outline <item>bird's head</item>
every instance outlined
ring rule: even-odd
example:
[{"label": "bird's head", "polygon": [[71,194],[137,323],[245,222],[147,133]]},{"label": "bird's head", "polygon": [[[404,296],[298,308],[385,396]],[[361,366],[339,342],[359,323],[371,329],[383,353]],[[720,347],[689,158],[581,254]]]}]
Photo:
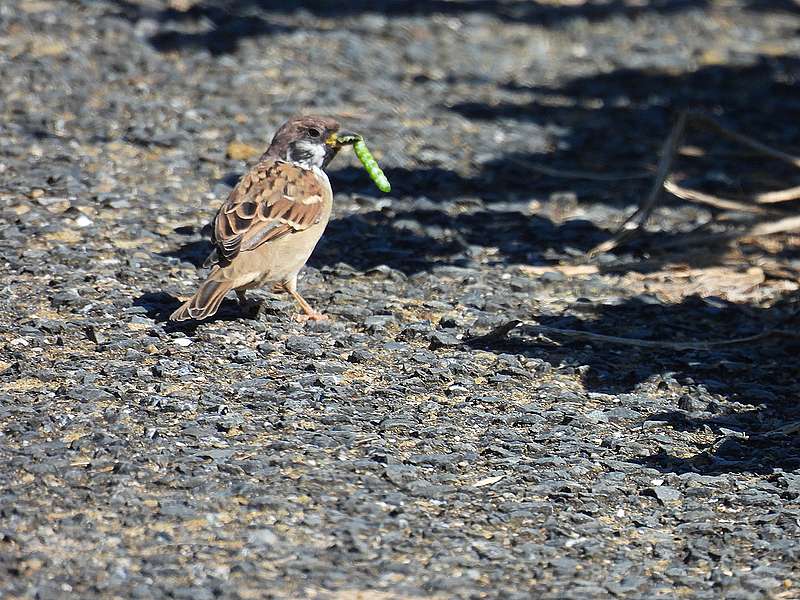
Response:
[{"label": "bird's head", "polygon": [[343,144],[339,140],[339,136],[352,136],[347,132],[341,132],[339,123],[332,118],[317,116],[301,116],[289,120],[277,131],[265,156],[294,163],[306,168],[325,168],[336,155]]}]

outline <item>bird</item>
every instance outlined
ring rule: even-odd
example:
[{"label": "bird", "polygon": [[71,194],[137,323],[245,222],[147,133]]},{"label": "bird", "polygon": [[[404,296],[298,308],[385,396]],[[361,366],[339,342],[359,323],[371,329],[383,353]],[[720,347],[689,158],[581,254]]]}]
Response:
[{"label": "bird", "polygon": [[170,321],[205,320],[216,313],[227,293],[233,289],[241,304],[245,304],[245,291],[271,284],[274,291],[287,291],[298,303],[304,314],[297,316],[298,320],[318,320],[327,318],[310,305],[297,290],[298,274],[307,262],[324,231],[331,215],[333,195],[329,180],[324,170],[344,144],[348,144],[355,134],[340,130],[340,125],[333,117],[309,116],[293,117],[278,129],[266,151],[249,171],[243,175],[217,212],[212,225],[213,250],[202,266],[212,268],[194,295],[171,314]]}]

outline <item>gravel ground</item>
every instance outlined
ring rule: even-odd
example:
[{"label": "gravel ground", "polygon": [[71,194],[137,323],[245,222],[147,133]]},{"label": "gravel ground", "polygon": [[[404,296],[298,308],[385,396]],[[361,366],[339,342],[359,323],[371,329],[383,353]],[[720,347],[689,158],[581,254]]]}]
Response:
[{"label": "gravel ground", "polygon": [[[706,223],[708,231],[731,226],[725,215],[674,200],[657,210],[646,235],[597,261],[595,273],[564,269],[613,230],[648,190],[646,178],[593,181],[544,174],[530,165],[624,176],[649,171],[678,108],[695,107],[784,150],[800,152],[800,14],[794,1],[704,0],[259,2],[17,0],[0,4],[0,307],[0,595],[4,598],[502,598],[800,598],[800,340],[773,334],[745,344],[679,351],[544,337],[525,325],[501,339],[459,344],[511,320],[655,341],[723,340],[778,329],[796,333],[800,236],[742,240],[736,247],[684,247],[677,236]],[[286,117],[301,112],[329,113],[366,136],[395,188],[382,197],[350,155],[334,162],[335,217],[300,282],[301,290],[333,319],[304,325],[293,322],[294,303],[265,292],[261,316],[228,302],[214,321],[177,328],[164,319],[194,289],[208,245],[204,227],[236,178]],[[798,185],[792,168],[697,131],[688,140],[676,169],[686,185],[729,196]]]}]

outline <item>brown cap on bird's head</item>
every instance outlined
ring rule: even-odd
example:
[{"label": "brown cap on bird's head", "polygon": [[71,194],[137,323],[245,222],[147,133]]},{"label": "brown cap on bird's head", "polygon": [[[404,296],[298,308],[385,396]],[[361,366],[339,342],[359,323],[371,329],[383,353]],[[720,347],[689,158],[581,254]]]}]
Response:
[{"label": "brown cap on bird's head", "polygon": [[276,133],[269,148],[262,158],[273,158],[296,163],[307,167],[316,166],[321,168],[327,165],[335,156],[340,146],[336,142],[336,135],[340,128],[339,123],[333,118],[321,116],[298,116],[287,121]]}]

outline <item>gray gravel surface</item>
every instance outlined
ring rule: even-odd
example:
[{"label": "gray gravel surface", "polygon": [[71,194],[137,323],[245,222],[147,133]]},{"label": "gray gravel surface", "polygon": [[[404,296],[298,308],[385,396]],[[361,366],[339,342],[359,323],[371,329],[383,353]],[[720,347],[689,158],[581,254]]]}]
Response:
[{"label": "gray gravel surface", "polygon": [[[529,165],[606,174],[647,173],[679,107],[695,107],[787,151],[800,151],[800,15],[794,2],[746,0],[311,2],[76,1],[20,0],[0,3],[0,596],[4,598],[470,598],[800,598],[800,341],[790,335],[770,335],[745,344],[679,352],[546,337],[523,325],[502,339],[459,344],[511,320],[648,340],[688,341],[745,337],[773,328],[796,333],[800,240],[791,236],[741,243],[732,262],[726,248],[708,248],[672,267],[660,246],[703,224],[708,231],[730,226],[708,209],[671,200],[658,210],[645,236],[598,260],[596,273],[558,270],[604,239],[648,190],[646,178],[600,181],[545,175]],[[351,155],[334,162],[335,218],[301,279],[301,290],[331,321],[293,323],[294,303],[264,291],[262,314],[229,301],[212,322],[176,328],[164,319],[195,286],[208,245],[204,227],[247,163],[237,149],[262,148],[287,115],[303,112],[329,113],[366,136],[394,186],[391,196],[380,196]],[[691,186],[728,196],[791,186],[798,173],[700,132],[691,135],[678,169]]]}]

